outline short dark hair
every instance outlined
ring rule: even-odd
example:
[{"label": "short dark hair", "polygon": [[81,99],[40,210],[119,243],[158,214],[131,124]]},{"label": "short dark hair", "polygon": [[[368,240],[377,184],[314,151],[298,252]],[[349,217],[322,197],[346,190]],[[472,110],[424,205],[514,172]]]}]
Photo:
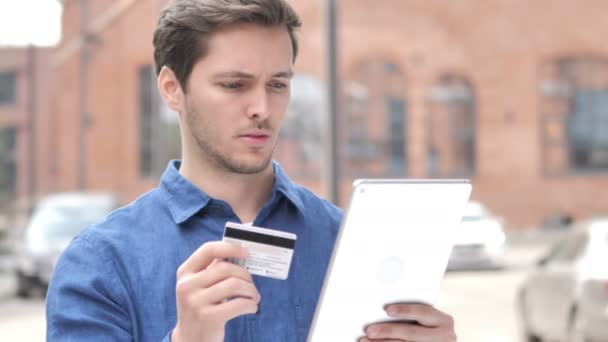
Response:
[{"label": "short dark hair", "polygon": [[227,25],[243,23],[249,23],[267,26],[278,26],[285,25],[291,39],[293,54],[293,61],[295,61],[298,50],[298,43],[294,31],[301,26],[300,18],[286,0],[172,0],[161,12],[153,37],[154,57],[157,75],[161,70],[163,66],[168,66],[173,70],[184,91],[195,62],[207,54],[207,40],[212,33]]}]

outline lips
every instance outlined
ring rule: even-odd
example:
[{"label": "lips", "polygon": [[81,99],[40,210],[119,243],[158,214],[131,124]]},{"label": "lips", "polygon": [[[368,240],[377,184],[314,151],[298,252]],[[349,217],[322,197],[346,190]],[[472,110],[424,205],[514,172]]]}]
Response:
[{"label": "lips", "polygon": [[249,146],[255,148],[259,148],[263,147],[267,144],[270,139],[270,134],[264,131],[250,131],[252,132],[247,132],[243,134],[239,135],[239,139]]}]

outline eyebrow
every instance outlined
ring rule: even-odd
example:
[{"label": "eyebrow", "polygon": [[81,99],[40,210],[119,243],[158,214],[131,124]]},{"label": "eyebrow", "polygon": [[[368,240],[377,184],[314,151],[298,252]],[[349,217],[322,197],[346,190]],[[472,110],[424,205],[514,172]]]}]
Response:
[{"label": "eyebrow", "polygon": [[[225,72],[220,72],[213,75],[213,79],[222,78],[231,78],[248,79],[252,79],[256,77],[251,74],[245,72],[237,71],[227,71]],[[272,77],[279,78],[286,78],[291,79],[293,76],[293,71],[282,71],[273,74]]]}]

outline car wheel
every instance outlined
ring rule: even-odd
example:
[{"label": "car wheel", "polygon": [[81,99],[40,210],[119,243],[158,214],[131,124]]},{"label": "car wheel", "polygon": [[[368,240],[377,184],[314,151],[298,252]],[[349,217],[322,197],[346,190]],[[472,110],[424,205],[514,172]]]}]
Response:
[{"label": "car wheel", "polygon": [[22,298],[26,298],[30,297],[31,291],[33,287],[32,281],[25,276],[20,273],[17,273],[17,288],[16,293],[18,297]]},{"label": "car wheel", "polygon": [[584,329],[585,327],[585,323],[584,319],[575,307],[571,312],[568,330],[568,342],[588,342],[588,339],[586,338]]}]

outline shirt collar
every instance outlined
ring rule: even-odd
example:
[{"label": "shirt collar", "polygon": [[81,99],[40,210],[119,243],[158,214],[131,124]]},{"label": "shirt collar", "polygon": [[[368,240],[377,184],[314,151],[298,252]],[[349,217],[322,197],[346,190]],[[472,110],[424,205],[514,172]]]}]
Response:
[{"label": "shirt collar", "polygon": [[198,188],[179,173],[179,168],[182,162],[178,160],[171,160],[161,178],[160,187],[160,192],[173,219],[177,224],[181,224],[197,213],[207,205],[212,200],[209,196]]},{"label": "shirt collar", "polygon": [[[208,205],[213,199],[189,181],[179,173],[179,168],[182,162],[178,160],[171,160],[161,178],[159,189],[161,194],[172,217],[176,224],[180,224],[186,221]],[[297,187],[288,177],[277,162],[273,160],[273,167],[275,175],[275,180],[273,186],[273,198],[275,198],[277,193],[281,194],[301,212],[303,213],[304,206],[300,197],[298,196]]]},{"label": "shirt collar", "polygon": [[304,212],[304,205],[301,197],[298,192],[298,186],[288,178],[287,174],[283,171],[278,162],[273,161],[273,166],[275,174],[275,181],[273,187],[273,193],[279,192],[286,198],[303,214]]}]

